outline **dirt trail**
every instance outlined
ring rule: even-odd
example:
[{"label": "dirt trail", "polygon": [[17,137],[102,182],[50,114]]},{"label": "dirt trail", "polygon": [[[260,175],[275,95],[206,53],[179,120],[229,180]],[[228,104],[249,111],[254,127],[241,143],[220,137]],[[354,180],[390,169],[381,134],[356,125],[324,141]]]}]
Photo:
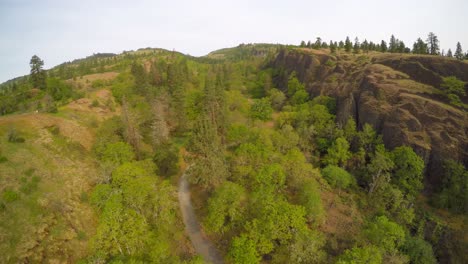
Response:
[{"label": "dirt trail", "polygon": [[203,236],[199,222],[198,222],[192,205],[189,187],[189,183],[187,181],[187,176],[185,171],[180,180],[178,192],[179,202],[186,230],[195,249],[198,254],[202,256],[205,261],[215,264],[220,264],[224,263],[223,260],[218,251],[215,247],[208,239]]}]

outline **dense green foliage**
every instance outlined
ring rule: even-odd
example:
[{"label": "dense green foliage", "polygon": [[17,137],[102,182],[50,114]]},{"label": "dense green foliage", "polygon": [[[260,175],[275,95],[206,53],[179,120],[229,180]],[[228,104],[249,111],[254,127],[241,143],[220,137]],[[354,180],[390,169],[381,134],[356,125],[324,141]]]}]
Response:
[{"label": "dense green foliage", "polygon": [[[326,96],[311,96],[296,72],[272,68],[271,59],[278,46],[243,45],[234,49],[216,52],[204,58],[194,58],[173,52],[148,49],[116,55],[95,56],[59,66],[46,72],[42,70],[40,58],[34,59],[31,81],[18,80],[0,95],[2,114],[37,109],[62,114],[61,106],[96,89],[110,90],[116,102],[108,102],[121,111],[92,122],[94,141],[92,151],[100,171],[92,192],[85,199],[94,207],[98,222],[86,262],[97,263],[198,263],[184,234],[174,185],[180,178],[180,167],[185,166],[198,216],[207,235],[218,247],[225,259],[233,263],[406,263],[436,263],[432,246],[440,244],[443,225],[438,223],[430,233],[428,227],[435,222],[417,199],[424,187],[423,174],[425,163],[410,146],[399,146],[392,150],[386,149],[381,137],[370,124],[356,124],[354,117],[338,124],[336,99]],[[431,201],[439,207],[464,215],[467,211],[467,171],[461,164],[449,160],[444,168],[443,181]],[[409,52],[404,43],[392,35],[388,46],[384,40],[379,45],[368,41],[323,42],[319,37],[314,43],[302,43],[302,47],[329,48],[336,54],[341,49],[358,54],[372,51]],[[9,206],[39,185],[32,178],[23,189],[3,189],[0,206]],[[464,83],[454,77],[446,77],[441,86],[451,101],[456,96],[464,96]],[[110,80],[79,81],[82,75],[115,71]],[[438,52],[419,38],[413,48],[413,53]],[[6,135],[10,144],[20,142],[22,137],[15,129]],[[89,108],[98,108],[106,103],[94,98]],[[334,67],[336,59],[326,61],[327,67]]]},{"label": "dense green foliage", "polygon": [[461,106],[462,103],[460,99],[460,96],[464,96],[466,95],[465,88],[465,83],[462,81],[453,76],[449,76],[451,77],[444,77],[441,86],[442,90],[443,89],[444,93],[450,101],[450,103],[457,106]]},{"label": "dense green foliage", "polygon": [[443,180],[442,184],[438,187],[438,195],[434,197],[434,204],[440,207],[447,208],[455,212],[467,214],[468,210],[468,170],[465,169],[463,165],[452,160],[447,160],[443,167],[444,171]]}]

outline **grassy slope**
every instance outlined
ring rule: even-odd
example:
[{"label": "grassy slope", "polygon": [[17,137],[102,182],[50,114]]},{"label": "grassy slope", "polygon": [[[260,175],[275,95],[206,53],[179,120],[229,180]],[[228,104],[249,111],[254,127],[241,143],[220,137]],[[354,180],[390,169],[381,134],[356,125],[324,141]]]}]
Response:
[{"label": "grassy slope", "polygon": [[[90,152],[94,137],[94,130],[100,121],[113,115],[117,112],[113,107],[103,106],[109,101],[114,102],[107,88],[99,90],[88,90],[87,98],[82,98],[63,107],[55,114],[36,113],[18,114],[0,117],[0,145],[1,155],[7,158],[6,162],[0,163],[0,202],[6,206],[0,212],[0,263],[17,263],[27,259],[32,262],[57,261],[74,262],[87,254],[90,240],[95,230],[96,218],[92,209],[87,202],[87,195],[99,175],[98,166]],[[25,140],[24,144],[7,142],[8,131],[14,127]],[[18,198],[14,201],[5,196],[5,192],[10,193],[12,191],[18,194]],[[93,100],[99,101],[99,106],[91,107]]]}]

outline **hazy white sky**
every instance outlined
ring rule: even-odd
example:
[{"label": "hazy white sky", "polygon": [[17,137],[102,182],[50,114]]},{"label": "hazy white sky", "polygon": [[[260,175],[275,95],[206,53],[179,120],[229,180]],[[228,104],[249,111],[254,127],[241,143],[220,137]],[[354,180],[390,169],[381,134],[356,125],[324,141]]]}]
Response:
[{"label": "hazy white sky", "polygon": [[84,57],[99,52],[111,52],[118,53],[124,50],[134,50],[144,47],[158,47],[182,52],[187,54],[199,56],[220,48],[236,46],[240,43],[270,43],[297,44],[302,40],[313,40],[318,36],[327,41],[344,39],[348,35],[353,39],[357,36],[361,41],[365,38],[375,41],[388,40],[391,34],[402,40],[410,47],[418,37],[425,39],[428,32],[433,31],[439,37],[442,49],[455,49],[456,42],[460,40],[465,52],[468,47],[468,0],[447,0],[443,1],[401,0],[386,1],[378,0],[301,0],[239,0],[233,1],[211,0],[186,1],[182,0],[113,1],[87,0],[71,1],[0,0],[0,82],[29,73],[29,61],[32,55],[36,54],[44,60],[47,69],[63,62]]}]

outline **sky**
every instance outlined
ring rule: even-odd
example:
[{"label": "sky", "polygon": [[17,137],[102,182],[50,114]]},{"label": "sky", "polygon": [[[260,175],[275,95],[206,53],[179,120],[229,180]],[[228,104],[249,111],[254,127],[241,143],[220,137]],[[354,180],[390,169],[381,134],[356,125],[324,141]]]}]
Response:
[{"label": "sky", "polygon": [[266,43],[299,44],[301,40],[314,40],[319,37],[326,41],[333,40],[344,40],[346,36],[378,42],[382,39],[388,41],[392,33],[410,47],[418,37],[426,39],[427,34],[432,31],[439,37],[441,49],[454,51],[459,40],[465,52],[468,48],[468,0],[425,1],[419,0],[395,0],[391,1],[373,0],[256,0],[237,0],[233,1],[211,0],[190,1],[186,0],[134,0],[130,1],[112,0],[82,0],[78,1],[50,0],[0,0],[0,83],[29,73],[29,59],[35,54],[45,61],[45,68],[50,68],[64,62],[88,56],[100,52],[120,53],[125,50],[134,50],[145,47],[162,48],[177,51],[195,56],[201,56],[217,49],[236,46],[241,43]]}]

